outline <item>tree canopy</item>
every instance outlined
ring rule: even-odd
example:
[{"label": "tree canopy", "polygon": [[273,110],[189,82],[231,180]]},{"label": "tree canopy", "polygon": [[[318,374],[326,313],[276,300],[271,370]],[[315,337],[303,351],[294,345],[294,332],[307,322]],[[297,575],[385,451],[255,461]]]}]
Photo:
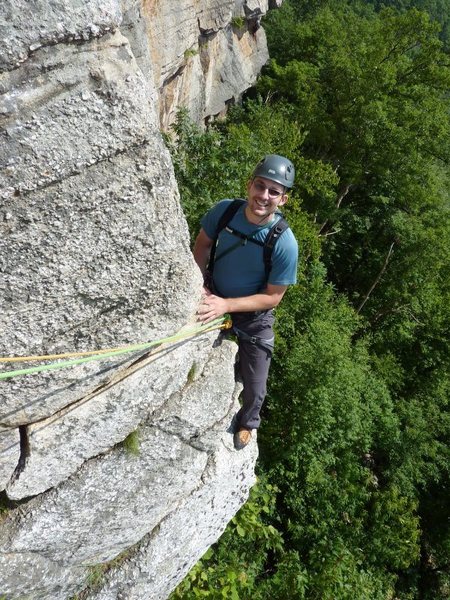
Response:
[{"label": "tree canopy", "polygon": [[297,183],[284,212],[302,248],[297,285],[289,289],[277,311],[277,341],[259,438],[259,486],[222,538],[175,593],[175,597],[332,600],[443,599],[450,593],[449,434],[450,229],[449,204],[450,113],[449,108],[450,58],[444,33],[449,13],[446,0],[375,2],[319,0],[313,2],[286,0],[280,10],[270,11],[265,21],[271,59],[241,107],[233,109],[226,120],[201,131],[181,113],[175,128],[177,138],[169,142],[192,236],[196,235],[202,213],[218,199],[242,194],[251,168],[263,154],[275,152],[291,157],[297,169]]}]

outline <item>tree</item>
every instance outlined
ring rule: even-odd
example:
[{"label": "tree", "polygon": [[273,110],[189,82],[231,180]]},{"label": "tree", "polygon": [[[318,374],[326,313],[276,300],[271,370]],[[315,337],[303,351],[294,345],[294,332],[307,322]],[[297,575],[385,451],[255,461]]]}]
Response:
[{"label": "tree", "polygon": [[450,48],[450,4],[449,0],[367,0],[371,3],[379,10],[384,7],[389,6],[404,11],[412,8],[416,8],[429,14],[431,18],[439,22],[441,27],[440,37],[448,51]]},{"label": "tree", "polygon": [[[218,198],[241,193],[253,165],[264,154],[274,152],[291,157],[298,168],[297,183],[285,212],[302,249],[298,286],[289,289],[277,311],[277,341],[262,428],[259,432],[260,470],[271,489],[273,504],[261,521],[275,529],[276,547],[259,546],[255,554],[233,525],[208,559],[208,578],[217,583],[229,573],[234,585],[221,597],[284,598],[380,600],[394,596],[403,600],[444,598],[449,580],[449,552],[448,503],[450,419],[448,415],[450,302],[448,191],[449,125],[449,61],[438,36],[438,27],[427,14],[414,9],[401,12],[355,1],[318,0],[313,3],[285,0],[280,11],[270,11],[266,24],[272,59],[252,96],[226,119],[203,132],[180,120],[172,149],[185,212],[195,236],[202,211]],[[237,575],[245,563],[252,576],[241,581]],[[199,597],[207,588],[196,586]]]}]

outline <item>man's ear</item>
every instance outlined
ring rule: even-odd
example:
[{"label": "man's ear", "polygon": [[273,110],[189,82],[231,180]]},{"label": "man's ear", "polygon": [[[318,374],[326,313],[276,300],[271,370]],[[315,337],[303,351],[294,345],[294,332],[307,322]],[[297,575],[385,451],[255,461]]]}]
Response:
[{"label": "man's ear", "polygon": [[289,198],[288,194],[286,193],[284,194],[283,194],[278,204],[278,206],[282,206],[286,204],[288,202]]}]

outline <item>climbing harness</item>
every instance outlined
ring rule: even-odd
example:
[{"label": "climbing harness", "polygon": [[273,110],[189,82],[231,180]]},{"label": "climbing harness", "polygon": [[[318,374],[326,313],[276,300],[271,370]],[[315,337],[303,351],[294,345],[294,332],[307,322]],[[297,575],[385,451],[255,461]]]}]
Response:
[{"label": "climbing harness", "polygon": [[81,352],[76,352],[48,355],[39,355],[20,357],[0,357],[0,363],[17,362],[43,361],[53,359],[58,359],[70,357],[83,357],[68,361],[56,362],[12,371],[0,372],[0,380],[2,380],[23,375],[64,368],[98,360],[102,360],[127,353],[136,352],[140,350],[146,350],[152,347],[179,341],[189,337],[212,331],[216,329],[228,329],[232,326],[230,320],[221,317],[208,324],[198,326],[195,328],[179,332],[171,336],[150,342],[100,350]]},{"label": "climbing harness", "polygon": [[265,339],[255,336],[250,335],[236,327],[237,326],[232,326],[232,329],[240,340],[250,343],[259,347],[266,351],[269,356],[271,356],[273,351],[275,338]]}]

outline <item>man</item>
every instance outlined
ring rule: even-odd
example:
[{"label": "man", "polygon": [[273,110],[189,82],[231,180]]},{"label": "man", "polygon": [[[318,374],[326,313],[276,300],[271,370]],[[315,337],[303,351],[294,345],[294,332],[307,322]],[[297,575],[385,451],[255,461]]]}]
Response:
[{"label": "man", "polygon": [[[286,158],[278,155],[268,155],[258,163],[247,186],[247,196],[224,228],[217,234],[222,215],[233,200],[223,200],[207,212],[201,220],[202,227],[195,242],[193,255],[204,276],[206,286],[198,312],[199,320],[206,323],[230,312],[234,330],[238,337],[239,353],[239,369],[243,384],[243,404],[236,417],[236,430],[234,436],[235,449],[243,449],[251,439],[252,431],[260,426],[260,412],[266,393],[266,385],[274,341],[273,328],[274,317],[272,309],[278,305],[289,285],[296,283],[298,248],[294,235],[289,228],[282,232],[274,245],[271,257],[271,267],[269,272],[264,262],[263,251],[264,242],[274,224],[280,222],[281,215],[276,211],[288,201],[287,191],[293,186],[295,172],[293,164]],[[212,253],[214,257],[213,264],[208,264]]]}]

